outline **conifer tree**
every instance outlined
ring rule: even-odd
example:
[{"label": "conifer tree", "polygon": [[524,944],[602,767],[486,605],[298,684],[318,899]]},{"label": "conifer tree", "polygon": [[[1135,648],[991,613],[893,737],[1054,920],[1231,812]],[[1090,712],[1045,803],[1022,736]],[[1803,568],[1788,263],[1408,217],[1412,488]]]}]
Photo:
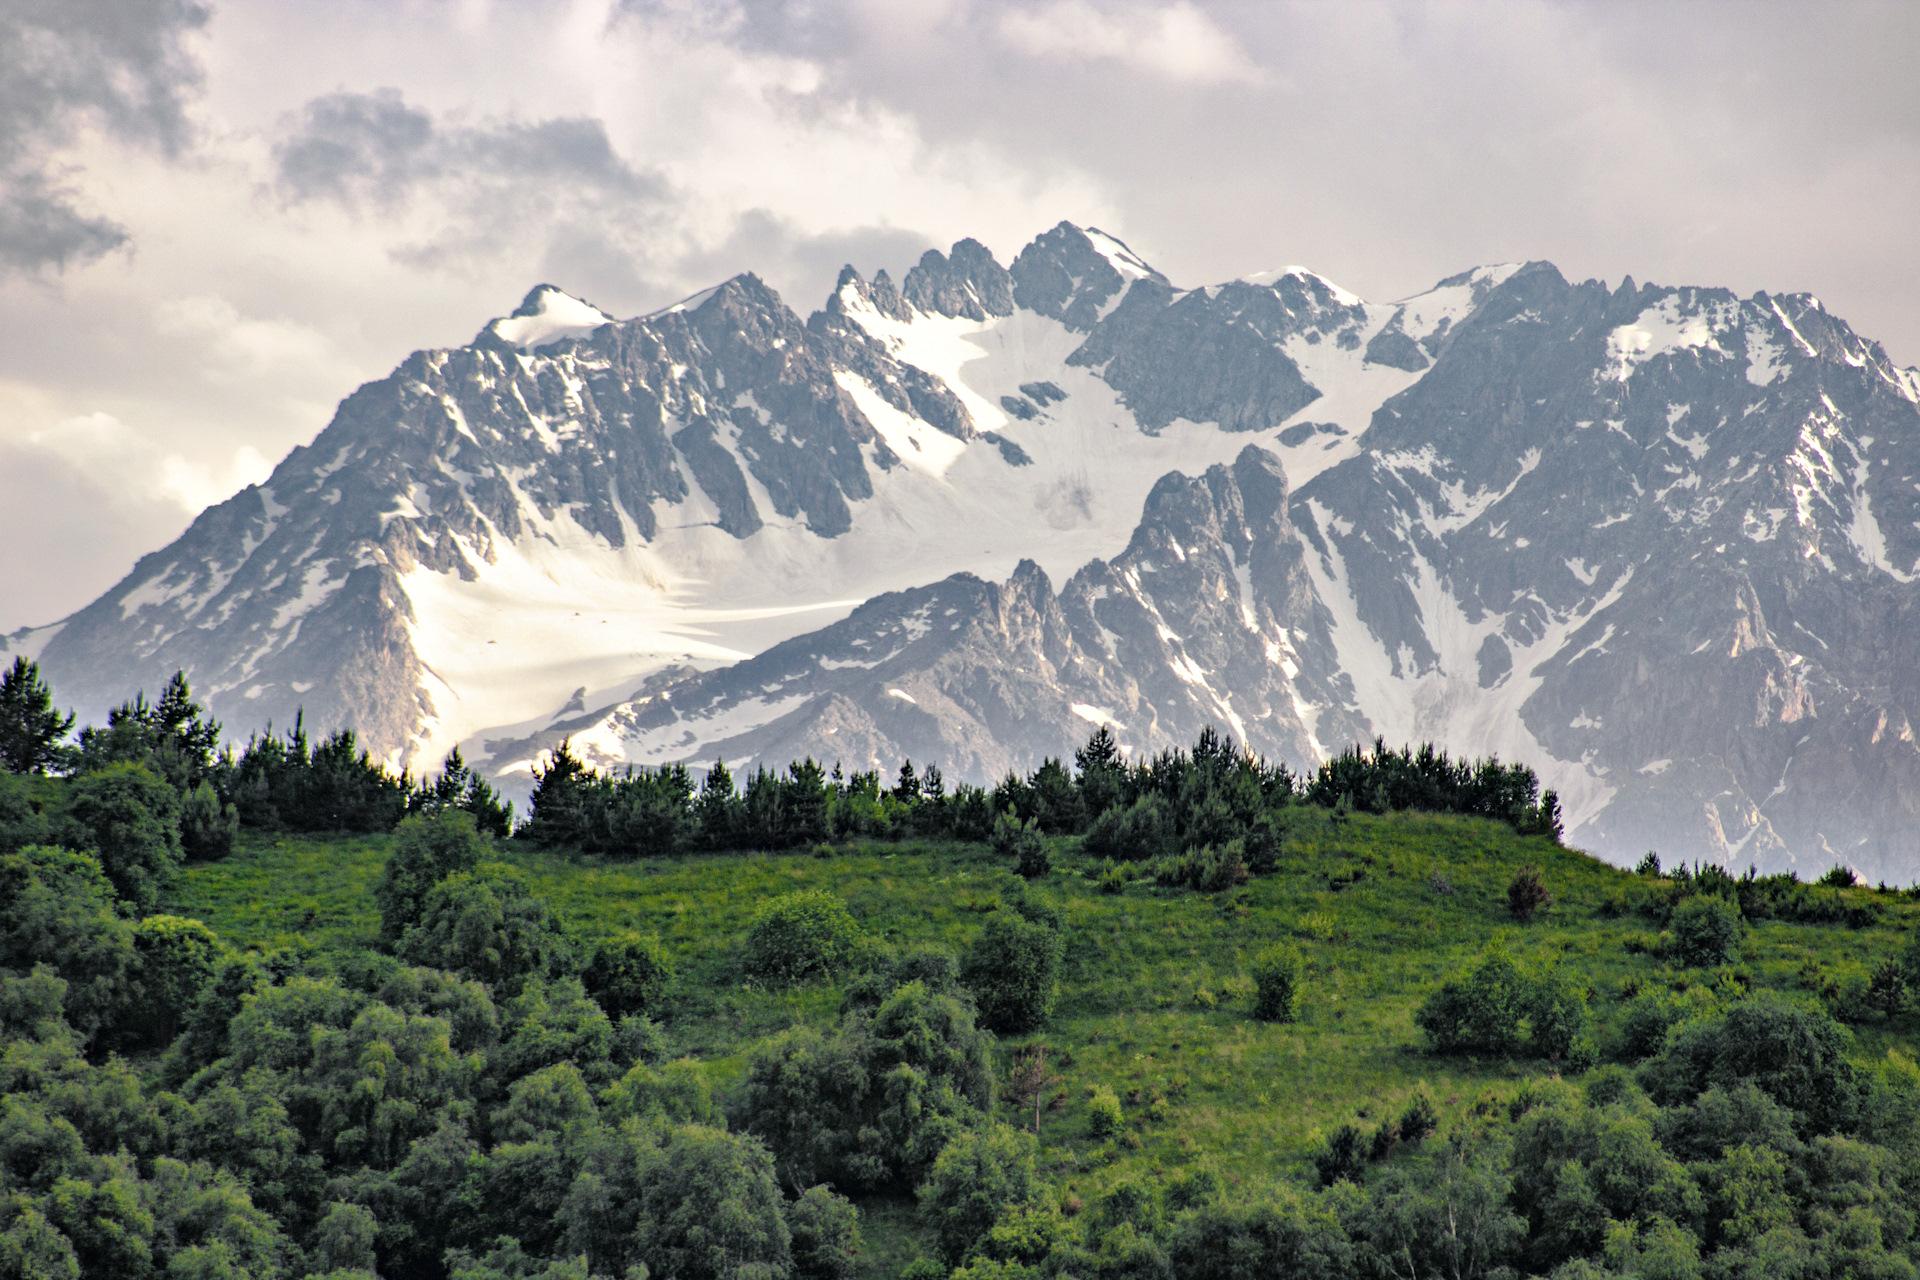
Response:
[{"label": "conifer tree", "polygon": [[62,757],[58,742],[71,728],[75,719],[72,714],[62,715],[52,706],[52,695],[34,663],[17,656],[11,669],[0,677],[0,766],[12,773],[39,773]]}]

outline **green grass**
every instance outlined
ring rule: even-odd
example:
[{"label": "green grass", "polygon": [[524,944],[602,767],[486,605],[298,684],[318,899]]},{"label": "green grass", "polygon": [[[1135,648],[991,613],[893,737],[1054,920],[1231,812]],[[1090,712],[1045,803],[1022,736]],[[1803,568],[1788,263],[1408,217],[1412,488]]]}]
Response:
[{"label": "green grass", "polygon": [[[1356,816],[1340,824],[1318,809],[1295,809],[1281,871],[1213,897],[1136,882],[1120,895],[1101,894],[1075,840],[1059,841],[1045,890],[1067,918],[1069,939],[1059,1004],[1044,1035],[1063,1097],[1042,1115],[1041,1136],[1048,1173],[1086,1201],[1125,1173],[1204,1160],[1229,1183],[1310,1176],[1310,1157],[1331,1127],[1396,1116],[1416,1091],[1426,1091],[1446,1122],[1488,1093],[1552,1071],[1546,1063],[1435,1057],[1425,1052],[1412,1015],[1432,991],[1500,938],[1521,964],[1559,962],[1589,984],[1602,1028],[1620,1013],[1623,990],[1735,979],[1628,951],[1629,938],[1652,940],[1656,928],[1638,916],[1605,917],[1601,904],[1638,882],[1633,876],[1498,823],[1435,815]],[[501,846],[577,935],[593,939],[631,930],[658,935],[678,964],[668,1028],[677,1046],[711,1063],[721,1088],[737,1078],[755,1041],[798,1023],[831,1024],[841,995],[830,983],[779,993],[743,985],[733,960],[759,902],[800,888],[824,888],[841,896],[877,941],[964,946],[1015,879],[983,846],[925,842],[844,846],[835,857],[739,855],[618,863]],[[386,837],[321,839],[251,838],[225,862],[188,868],[168,904],[243,945],[372,946],[378,929],[371,894],[389,843]],[[1870,931],[1774,923],[1749,930],[1733,973],[1754,986],[1806,991],[1832,976],[1846,983],[1901,948],[1912,909],[1902,897],[1851,890],[1889,905],[1888,925]],[[1275,1026],[1250,1019],[1249,958],[1276,937],[1295,941],[1309,964],[1299,1021]],[[918,1249],[910,1205],[868,1204],[866,1271],[892,1275]],[[1527,863],[1542,866],[1554,907],[1525,926],[1508,916],[1504,890]],[[1128,1123],[1119,1142],[1088,1138],[1084,1097],[1094,1084],[1109,1084],[1127,1104]],[[1857,1028],[1863,1056],[1909,1040],[1920,1018]]]}]

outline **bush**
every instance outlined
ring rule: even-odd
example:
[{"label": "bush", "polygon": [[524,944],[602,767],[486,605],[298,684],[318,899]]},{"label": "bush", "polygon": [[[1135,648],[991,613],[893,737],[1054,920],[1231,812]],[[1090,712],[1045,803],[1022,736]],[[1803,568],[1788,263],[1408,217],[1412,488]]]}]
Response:
[{"label": "bush", "polygon": [[672,976],[671,961],[656,938],[629,937],[602,943],[580,976],[588,991],[609,1017],[617,1020],[629,1015],[656,1013],[661,1009],[666,987]]},{"label": "bush", "polygon": [[72,784],[69,813],[86,831],[101,868],[120,896],[141,911],[151,911],[184,858],[180,834],[180,796],[174,788],[142,764],[122,762],[80,777]]},{"label": "bush", "polygon": [[409,926],[419,920],[428,891],[450,875],[474,870],[487,850],[487,842],[479,833],[473,815],[457,808],[446,808],[405,818],[397,826],[393,847],[373,894],[381,916],[381,937],[388,942],[398,942]]},{"label": "bush", "polygon": [[1858,1071],[1848,1059],[1853,1037],[1827,1012],[1764,991],[1735,1004],[1718,1017],[1685,1024],[1671,1036],[1664,1054],[1642,1069],[1641,1082],[1661,1105],[1690,1102],[1711,1087],[1748,1079],[1773,1100],[1797,1113],[1797,1122],[1816,1133],[1831,1132],[1852,1114],[1862,1084]]},{"label": "bush", "polygon": [[1252,967],[1252,975],[1255,985],[1254,1016],[1270,1022],[1292,1022],[1295,1018],[1302,973],[1302,962],[1298,950],[1286,942],[1268,946],[1255,957]]},{"label": "bush", "polygon": [[1217,848],[1211,845],[1189,850],[1182,856],[1156,859],[1151,867],[1156,883],[1169,887],[1185,887],[1208,893],[1220,892],[1244,885],[1249,877],[1243,842],[1237,839],[1225,843]]},{"label": "bush", "polygon": [[972,992],[983,1026],[1000,1034],[1021,1034],[1042,1026],[1051,1010],[1063,945],[1058,930],[1050,925],[1026,919],[1016,912],[1002,909],[989,913],[982,931],[964,956],[960,981]]},{"label": "bush", "polygon": [[1425,1093],[1417,1093],[1397,1121],[1397,1127],[1400,1140],[1410,1145],[1416,1145],[1436,1132],[1438,1127],[1438,1116]]},{"label": "bush", "polygon": [[1123,1114],[1119,1098],[1109,1086],[1099,1085],[1094,1090],[1088,1101],[1088,1131],[1090,1136],[1096,1139],[1104,1139],[1118,1132],[1123,1122]]},{"label": "bush", "polygon": [[1324,1148],[1314,1156],[1314,1164],[1321,1184],[1329,1187],[1340,1181],[1359,1182],[1364,1172],[1369,1148],[1368,1141],[1358,1127],[1345,1123],[1333,1132]]},{"label": "bush", "polygon": [[418,921],[407,928],[398,952],[410,964],[459,972],[491,986],[497,995],[515,996],[528,978],[560,974],[569,968],[572,957],[559,923],[550,916],[545,900],[532,894],[522,873],[502,863],[482,863],[472,871],[458,872],[432,887],[425,896]]},{"label": "bush", "polygon": [[748,975],[773,985],[787,985],[834,974],[851,965],[862,946],[862,932],[839,897],[818,889],[787,894],[761,906],[750,926],[742,965]]},{"label": "bush", "polygon": [[853,1273],[861,1244],[858,1210],[851,1201],[823,1185],[810,1188],[787,1206],[785,1218],[791,1235],[792,1280],[847,1280]]},{"label": "bush", "polygon": [[1085,851],[1091,856],[1125,862],[1146,861],[1169,853],[1174,835],[1172,821],[1165,802],[1156,793],[1140,797],[1130,808],[1116,805],[1104,811],[1088,830],[1084,842]]},{"label": "bush", "polygon": [[1671,921],[1674,951],[1687,966],[1709,966],[1727,963],[1742,931],[1742,922],[1738,907],[1718,895],[1696,894],[1686,898],[1674,909]]},{"label": "bush", "polygon": [[1032,1136],[998,1123],[962,1132],[941,1152],[919,1194],[922,1211],[932,1227],[942,1256],[950,1266],[957,1266],[1006,1211],[1017,1206],[1037,1204],[1045,1188],[1035,1170],[1036,1143]]},{"label": "bush", "polygon": [[129,993],[129,978],[136,961],[130,928],[116,915],[113,891],[93,856],[56,847],[31,846],[0,856],[0,968],[27,974],[39,963],[53,967],[65,984],[65,1018],[83,1039],[93,1036],[124,1005]]},{"label": "bush", "polygon": [[168,915],[151,915],[135,924],[132,935],[136,958],[133,974],[134,998],[122,1023],[124,1037],[131,1045],[162,1049],[176,1038],[213,975],[223,950],[219,938],[200,921]]},{"label": "bush", "polygon": [[1584,1070],[1596,1060],[1585,990],[1552,971],[1532,975],[1524,974],[1502,950],[1491,947],[1479,965],[1462,979],[1446,983],[1416,1013],[1415,1022],[1426,1033],[1435,1052],[1513,1055],[1524,1047],[1536,1056],[1566,1060],[1575,1070]]},{"label": "bush", "polygon": [[1855,872],[1843,865],[1837,864],[1819,878],[1815,883],[1823,887],[1842,888],[1853,888],[1858,882]]},{"label": "bush", "polygon": [[1549,909],[1553,897],[1543,882],[1540,867],[1526,866],[1519,871],[1509,886],[1507,896],[1509,911],[1515,919],[1523,923],[1529,921],[1537,912]]},{"label": "bush", "polygon": [[230,854],[237,839],[240,825],[238,810],[231,804],[222,804],[210,783],[202,781],[184,794],[180,820],[181,842],[186,858],[197,861],[215,861]]}]

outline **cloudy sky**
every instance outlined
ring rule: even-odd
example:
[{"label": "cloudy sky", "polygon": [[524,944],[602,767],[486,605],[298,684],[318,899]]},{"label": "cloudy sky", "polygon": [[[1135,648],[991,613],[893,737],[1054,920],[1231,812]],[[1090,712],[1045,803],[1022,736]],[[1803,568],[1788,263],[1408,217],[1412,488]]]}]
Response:
[{"label": "cloudy sky", "polygon": [[661,306],[740,270],[758,271],[804,313],[820,302],[842,262],[900,273],[923,249],[971,234],[1008,261],[1028,238],[1063,218],[1112,230],[1182,285],[1298,262],[1370,298],[1395,299],[1480,262],[1549,258],[1570,276],[1811,292],[1906,364],[1920,361],[1920,98],[1920,7],[1907,3],[1407,3],[1157,0],[328,0],[0,0],[0,630],[52,621],[98,594],[192,519],[318,432],[340,397],[418,348],[462,342],[544,280],[626,315]]}]

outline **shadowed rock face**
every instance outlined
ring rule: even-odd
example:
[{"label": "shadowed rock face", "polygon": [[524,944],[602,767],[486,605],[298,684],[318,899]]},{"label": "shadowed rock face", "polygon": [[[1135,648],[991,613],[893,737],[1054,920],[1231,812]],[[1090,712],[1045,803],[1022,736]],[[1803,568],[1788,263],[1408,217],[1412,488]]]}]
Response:
[{"label": "shadowed rock face", "polygon": [[[1373,734],[1526,760],[1563,794],[1574,839],[1624,861],[1644,852],[1820,871],[1837,860],[1901,883],[1920,875],[1920,756],[1909,717],[1920,700],[1920,381],[1807,297],[1567,281],[1547,263],[1472,270],[1398,305],[1368,304],[1303,271],[1182,291],[1105,234],[1062,223],[1002,266],[974,240],[925,256],[900,285],[847,270],[826,306],[804,321],[751,274],[660,314],[616,322],[544,285],[464,348],[420,353],[346,399],[326,430],[65,623],[0,643],[39,655],[61,698],[91,715],[183,667],[231,728],[353,725],[378,752],[426,763],[457,739],[521,782],[532,755],[568,733],[601,763],[824,757],[890,769],[906,756],[978,780],[1064,753],[1103,722],[1136,752],[1189,742],[1208,723],[1298,767]],[[516,681],[568,656],[576,631],[550,628],[492,667],[460,665],[534,602],[580,619],[617,594],[655,634],[609,654],[595,693],[512,696]],[[971,538],[983,548],[971,561],[933,554]]]}]

